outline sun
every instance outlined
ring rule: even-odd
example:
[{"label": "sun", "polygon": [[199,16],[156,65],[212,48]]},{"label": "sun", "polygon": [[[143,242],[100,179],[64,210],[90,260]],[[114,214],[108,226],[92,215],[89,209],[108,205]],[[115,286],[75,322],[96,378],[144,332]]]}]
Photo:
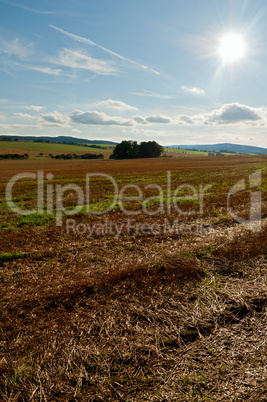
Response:
[{"label": "sun", "polygon": [[244,36],[238,33],[230,32],[221,37],[220,44],[218,51],[219,55],[224,63],[229,64],[235,63],[236,62],[242,59],[245,55],[246,48],[245,43]]}]

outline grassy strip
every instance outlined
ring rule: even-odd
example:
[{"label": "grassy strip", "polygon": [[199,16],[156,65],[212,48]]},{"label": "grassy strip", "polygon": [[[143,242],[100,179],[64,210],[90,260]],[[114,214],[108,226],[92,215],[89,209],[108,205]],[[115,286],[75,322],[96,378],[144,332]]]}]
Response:
[{"label": "grassy strip", "polygon": [[9,261],[13,261],[18,259],[22,259],[28,257],[29,255],[29,254],[24,252],[20,252],[14,251],[16,252],[5,252],[0,254],[0,263]]},{"label": "grassy strip", "polygon": [[87,147],[77,145],[69,144],[57,144],[41,143],[37,143],[29,141],[8,142],[4,141],[0,141],[0,151],[8,150],[9,151],[14,150],[24,152],[30,151],[49,152],[59,152],[66,153],[81,152],[85,153],[89,151],[94,153],[97,152],[104,153],[108,151],[106,149],[90,147],[90,145]]}]

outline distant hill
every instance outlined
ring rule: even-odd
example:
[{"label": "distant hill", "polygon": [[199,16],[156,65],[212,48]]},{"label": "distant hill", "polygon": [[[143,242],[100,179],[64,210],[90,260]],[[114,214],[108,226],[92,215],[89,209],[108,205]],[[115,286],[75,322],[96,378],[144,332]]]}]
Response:
[{"label": "distant hill", "polygon": [[61,143],[73,143],[77,144],[81,143],[86,144],[97,144],[110,145],[114,145],[118,144],[116,142],[101,140],[90,140],[78,138],[67,136],[49,137],[25,136],[3,135],[0,135],[0,140],[2,139],[6,141],[11,140],[32,141],[47,141]]},{"label": "distant hill", "polygon": [[207,151],[224,151],[242,153],[263,154],[267,154],[267,148],[257,147],[252,146],[235,144],[227,143],[220,143],[220,144],[198,145],[172,145],[167,147],[170,148],[175,148],[186,149],[202,151],[206,150]]}]

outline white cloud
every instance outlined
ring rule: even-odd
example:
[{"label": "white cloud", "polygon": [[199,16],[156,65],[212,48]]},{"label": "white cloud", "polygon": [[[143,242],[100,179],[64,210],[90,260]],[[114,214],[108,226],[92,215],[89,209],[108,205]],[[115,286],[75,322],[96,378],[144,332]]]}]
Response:
[{"label": "white cloud", "polygon": [[29,106],[24,107],[28,110],[33,110],[38,112],[46,108],[42,106],[31,105]]},{"label": "white cloud", "polygon": [[25,113],[14,113],[14,116],[21,119],[26,119],[33,124],[22,124],[18,123],[12,124],[0,124],[0,128],[5,130],[28,129],[57,128],[69,128],[70,118],[66,115],[64,115],[57,111],[53,111],[53,112],[45,114],[40,114],[37,116],[33,116],[29,114]]},{"label": "white cloud", "polygon": [[132,118],[137,124],[146,124],[150,123],[155,124],[165,124],[182,125],[186,126],[191,125],[230,125],[234,124],[245,125],[263,126],[267,125],[267,109],[263,108],[255,108],[245,105],[237,103],[233,103],[231,104],[226,104],[210,112],[192,115],[185,114],[181,114],[174,118],[164,115],[159,114],[159,115],[144,116],[136,115]]},{"label": "white cloud", "polygon": [[29,120],[35,120],[36,118],[36,117],[26,113],[22,113],[21,112],[17,113],[14,113],[15,116],[21,118]]},{"label": "white cloud", "polygon": [[25,59],[32,53],[31,44],[25,44],[21,43],[21,40],[17,38],[12,41],[8,41],[4,39],[0,38],[0,53],[4,54],[9,57],[15,56],[16,57],[20,59]]},{"label": "white cloud", "polygon": [[168,116],[160,115],[154,115],[146,117],[146,121],[149,123],[167,124],[168,124],[172,122],[172,121]]},{"label": "white cloud", "polygon": [[68,127],[70,120],[68,116],[64,115],[57,111],[53,111],[53,112],[45,114],[40,114],[38,117],[38,124],[41,125],[43,124],[48,125],[52,125],[55,127],[62,127],[60,126]]},{"label": "white cloud", "polygon": [[133,117],[133,120],[138,123],[141,124],[147,124],[146,118],[141,116],[136,115],[136,116]]},{"label": "white cloud", "polygon": [[141,90],[144,92],[133,92],[130,94],[140,96],[152,97],[162,99],[170,99],[174,97],[168,95],[164,95],[158,94],[157,93],[144,89]]},{"label": "white cloud", "polygon": [[19,124],[15,123],[17,124],[0,124],[0,129],[7,130],[26,129],[30,129],[35,128],[33,129],[39,128],[34,124]]},{"label": "white cloud", "polygon": [[34,9],[26,6],[25,5],[11,2],[10,1],[2,0],[5,3],[12,6],[17,7],[30,12],[38,14],[54,14],[57,12],[53,11],[47,11]]},{"label": "white cloud", "polygon": [[179,117],[179,121],[182,123],[190,124],[194,124],[194,120],[192,120],[192,118],[186,115],[180,115]]},{"label": "white cloud", "polygon": [[206,93],[205,91],[201,89],[196,87],[186,86],[181,86],[181,89],[192,94],[196,95],[200,95],[204,96]]},{"label": "white cloud", "polygon": [[167,124],[172,123],[172,121],[170,117],[162,115],[153,115],[144,117],[142,116],[137,115],[133,117],[133,119],[136,123],[143,124],[151,123],[156,124]]},{"label": "white cloud", "polygon": [[98,74],[105,75],[112,75],[118,71],[112,63],[107,61],[102,60],[93,58],[80,51],[73,50],[64,48],[60,53],[58,58],[49,60],[51,63],[66,67],[73,69],[77,69],[88,70]]},{"label": "white cloud", "polygon": [[99,125],[112,125],[125,126],[129,126],[133,125],[133,120],[119,117],[116,117],[110,116],[102,112],[92,111],[88,111],[84,112],[79,110],[70,113],[69,116],[72,122],[80,124]]},{"label": "white cloud", "polygon": [[78,42],[83,43],[100,48],[102,50],[120,59],[133,64],[145,70],[147,70],[156,74],[157,75],[161,74],[155,70],[151,69],[148,67],[132,60],[124,57],[94,42],[89,39],[75,35],[75,34],[70,33],[50,24],[50,28],[51,27],[56,30]]},{"label": "white cloud", "polygon": [[128,110],[138,110],[137,108],[129,105],[125,103],[120,101],[116,101],[111,99],[107,99],[109,100],[103,101],[98,103],[98,105],[103,106],[114,109],[123,111]]},{"label": "white cloud", "polygon": [[207,112],[206,117],[207,122],[218,124],[228,124],[241,122],[256,121],[261,120],[262,116],[260,115],[260,111],[254,108],[244,105],[237,103],[229,104],[224,105],[219,109],[214,111],[209,114]]},{"label": "white cloud", "polygon": [[[103,112],[91,110],[87,111],[75,110],[68,114],[63,114],[56,110],[48,113],[34,113],[39,111],[44,107],[32,105],[21,107],[25,108],[34,114],[18,112],[13,115],[18,119],[23,119],[26,124],[19,124],[19,120],[13,124],[8,124],[7,118],[0,115],[0,128],[6,131],[11,130],[34,129],[50,129],[67,128],[78,134],[82,130],[81,125],[87,125],[98,126],[98,130],[104,130],[104,127],[110,126],[110,130],[115,130],[116,125],[125,128],[129,127],[142,135],[142,133],[149,135],[153,133],[157,136],[163,136],[163,131],[169,137],[174,133],[180,130],[191,130],[190,125],[199,126],[199,131],[205,131],[205,138],[208,136],[207,132],[216,128],[216,134],[218,134],[218,129],[230,131],[225,127],[234,125],[242,130],[246,130],[249,136],[253,136],[251,130],[261,128],[262,132],[267,125],[267,108],[255,108],[237,103],[223,105],[219,108],[209,112],[190,115],[188,114],[181,114],[175,117],[159,114],[143,116],[137,115],[127,118],[119,116],[112,116]],[[121,102],[119,101],[107,100],[113,102]],[[263,134],[263,141],[266,135]],[[122,106],[127,105],[122,102]],[[163,126],[163,124],[166,128],[165,132]]]},{"label": "white cloud", "polygon": [[61,76],[62,74],[62,70],[60,69],[53,69],[49,67],[41,67],[31,66],[27,66],[27,68],[29,68],[31,70],[43,73],[50,75]]},{"label": "white cloud", "polygon": [[142,139],[145,137],[148,138],[155,139],[155,137],[163,136],[168,135],[168,133],[164,131],[160,130],[160,131],[149,129],[141,129],[134,127],[132,129],[132,134],[135,136],[137,136]]},{"label": "white cloud", "polygon": [[230,104],[225,104],[220,108],[209,112],[196,115],[180,115],[177,120],[178,124],[183,125],[188,125],[192,124],[199,125],[229,125],[233,124],[250,125],[260,125],[258,126],[266,125],[267,121],[267,110],[263,108],[255,108],[245,105],[237,103]]}]

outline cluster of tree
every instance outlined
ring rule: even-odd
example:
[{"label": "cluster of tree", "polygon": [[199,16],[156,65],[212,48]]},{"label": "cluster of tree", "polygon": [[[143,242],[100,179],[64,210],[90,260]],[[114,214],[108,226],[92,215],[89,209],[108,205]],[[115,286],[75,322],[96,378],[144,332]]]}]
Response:
[{"label": "cluster of tree", "polygon": [[77,145],[81,145],[83,146],[92,148],[103,149],[105,150],[107,147],[108,146],[104,147],[106,146],[97,145],[85,144],[79,144]]},{"label": "cluster of tree", "polygon": [[6,141],[10,142],[14,141],[18,141],[18,140],[16,137],[15,139],[6,137],[0,137],[0,141]]},{"label": "cluster of tree", "polygon": [[28,159],[29,157],[29,155],[27,154],[1,154],[0,157],[0,159]]},{"label": "cluster of tree", "polygon": [[222,153],[230,153],[235,154],[238,152],[234,151],[229,151],[227,149],[219,151]]},{"label": "cluster of tree", "polygon": [[208,156],[223,156],[224,154],[219,151],[209,151],[208,154]]},{"label": "cluster of tree", "polygon": [[199,150],[198,149],[190,148],[183,148],[175,146],[176,147],[171,148],[173,147],[169,147],[167,148],[174,149],[175,149],[187,151],[195,151],[199,152]]},{"label": "cluster of tree", "polygon": [[115,159],[122,159],[145,158],[155,158],[160,156],[163,152],[163,147],[154,141],[142,142],[139,144],[135,141],[128,140],[124,140],[119,144],[117,144],[110,158]]},{"label": "cluster of tree", "polygon": [[83,154],[79,155],[75,154],[60,154],[53,156],[55,155],[50,154],[49,156],[52,158],[57,159],[104,159],[104,158],[103,154]]}]

